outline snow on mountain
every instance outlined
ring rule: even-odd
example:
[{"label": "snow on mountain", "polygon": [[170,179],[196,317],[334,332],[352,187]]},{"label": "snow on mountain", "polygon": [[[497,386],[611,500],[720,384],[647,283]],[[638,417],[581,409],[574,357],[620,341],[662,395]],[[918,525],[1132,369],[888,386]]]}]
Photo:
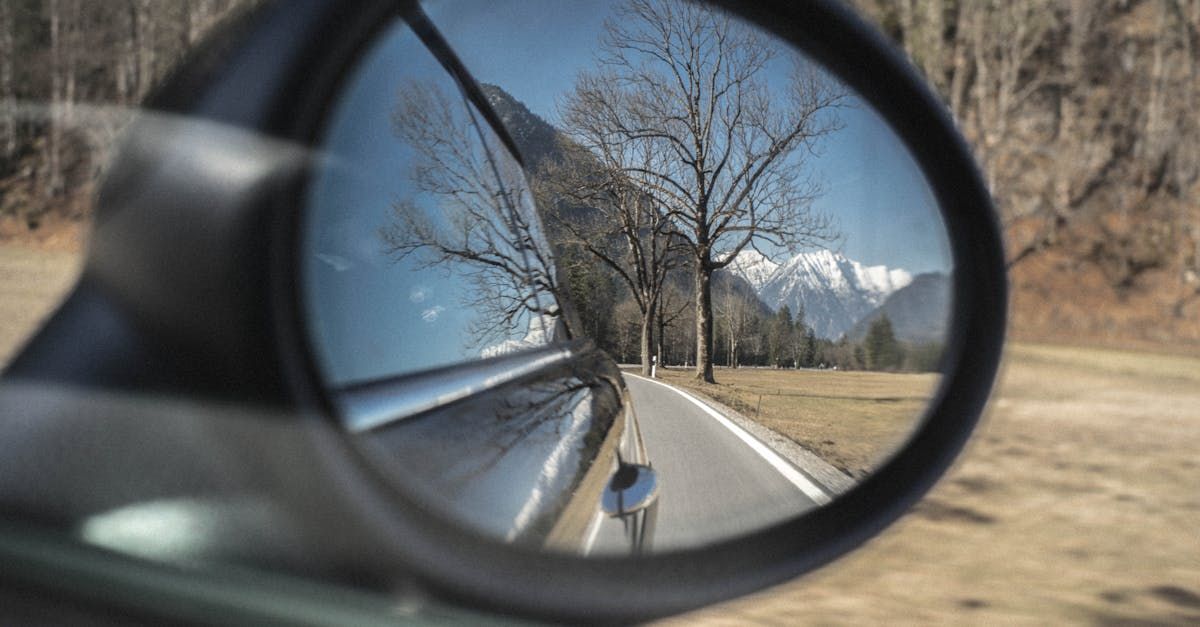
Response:
[{"label": "snow on mountain", "polygon": [[[759,297],[765,304],[775,310],[787,305],[793,313],[803,307],[806,322],[821,337],[835,339],[852,328],[854,324],[880,306],[889,295],[911,283],[912,277],[908,271],[881,266],[868,266],[831,251],[823,250],[799,254],[779,266],[755,251],[743,251],[728,268],[754,286]],[[764,270],[776,266],[763,279]]]},{"label": "snow on mountain", "polygon": [[479,357],[488,358],[545,346],[552,341],[557,322],[557,317],[548,315],[536,314],[529,317],[527,329],[525,335],[520,339],[509,338],[482,348]]},{"label": "snow on mountain", "polygon": [[754,289],[756,294],[778,269],[780,264],[753,249],[745,249],[727,266],[726,270],[746,280]]}]

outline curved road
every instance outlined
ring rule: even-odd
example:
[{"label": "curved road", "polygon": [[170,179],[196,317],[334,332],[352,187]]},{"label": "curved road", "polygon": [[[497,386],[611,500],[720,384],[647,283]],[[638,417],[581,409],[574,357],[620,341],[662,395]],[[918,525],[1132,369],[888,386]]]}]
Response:
[{"label": "curved road", "polygon": [[[629,374],[625,377],[641,427],[648,457],[658,476],[660,487],[657,521],[650,550],[654,551],[697,546],[750,532],[790,518],[829,500],[829,491],[745,431],[690,395],[657,381]],[[591,551],[599,553],[621,550],[625,544],[621,520],[605,519],[601,521]]]}]

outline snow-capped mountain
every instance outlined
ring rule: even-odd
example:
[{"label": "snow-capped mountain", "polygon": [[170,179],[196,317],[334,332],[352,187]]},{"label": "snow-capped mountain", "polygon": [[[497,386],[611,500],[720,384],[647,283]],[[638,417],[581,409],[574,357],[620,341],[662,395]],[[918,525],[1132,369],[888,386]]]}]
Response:
[{"label": "snow-capped mountain", "polygon": [[745,249],[737,255],[735,259],[727,266],[726,270],[742,278],[752,286],[757,294],[763,286],[779,268],[780,264],[753,249]]},{"label": "snow-capped mountain", "polygon": [[823,250],[799,254],[767,272],[775,264],[755,251],[743,251],[727,268],[754,286],[761,301],[776,311],[785,304],[794,312],[803,306],[806,322],[820,337],[835,339],[852,328],[854,324],[880,306],[889,295],[912,282],[910,272],[885,266],[867,266],[837,253]]}]

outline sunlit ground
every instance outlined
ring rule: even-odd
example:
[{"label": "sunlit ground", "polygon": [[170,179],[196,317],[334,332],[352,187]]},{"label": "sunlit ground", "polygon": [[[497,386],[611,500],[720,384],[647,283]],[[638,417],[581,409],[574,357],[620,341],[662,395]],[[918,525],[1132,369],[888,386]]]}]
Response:
[{"label": "sunlit ground", "polygon": [[28,338],[65,296],[78,275],[82,260],[81,252],[45,250],[0,241],[0,368],[7,364]]},{"label": "sunlit ground", "polygon": [[1200,358],[1038,345],[1013,345],[1008,350],[1005,370],[985,421],[963,459],[918,507],[875,541],[824,570],[760,594],[674,619],[675,624],[1059,624],[1195,624],[1200,621],[1200,376]]}]

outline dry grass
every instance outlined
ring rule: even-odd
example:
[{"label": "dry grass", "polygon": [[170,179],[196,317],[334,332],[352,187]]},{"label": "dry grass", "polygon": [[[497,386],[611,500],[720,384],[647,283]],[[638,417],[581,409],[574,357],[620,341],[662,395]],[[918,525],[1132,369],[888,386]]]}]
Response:
[{"label": "dry grass", "polygon": [[916,510],[867,546],[822,571],[769,591],[676,619],[677,624],[1155,624],[1200,624],[1200,358],[1082,348],[1016,344],[1008,349],[1004,374],[987,416],[967,454]]},{"label": "dry grass", "polygon": [[696,383],[690,371],[666,370],[660,373],[664,380],[708,396],[789,437],[853,477],[862,477],[900,446],[916,425],[940,378],[934,374],[912,374],[740,368],[718,370],[715,374],[718,385]]},{"label": "dry grass", "polygon": [[78,276],[82,260],[82,255],[67,248],[59,250],[40,247],[35,244],[19,244],[0,241],[0,368],[6,365],[20,347],[63,299]]}]

